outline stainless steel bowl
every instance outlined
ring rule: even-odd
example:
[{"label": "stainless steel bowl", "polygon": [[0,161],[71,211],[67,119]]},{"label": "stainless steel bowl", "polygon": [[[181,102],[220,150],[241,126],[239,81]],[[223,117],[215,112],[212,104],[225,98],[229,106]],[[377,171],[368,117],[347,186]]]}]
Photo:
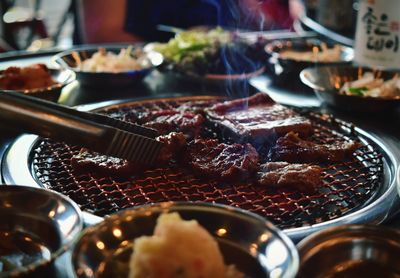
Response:
[{"label": "stainless steel bowl", "polygon": [[129,260],[132,250],[130,243],[139,236],[152,234],[158,217],[162,212],[178,212],[185,219],[195,219],[217,239],[225,260],[226,264],[235,264],[239,270],[245,273],[249,277],[295,277],[298,267],[298,257],[296,248],[287,236],[261,217],[245,211],[231,207],[206,203],[171,203],[161,203],[151,206],[145,206],[127,210],[107,218],[103,222],[87,229],[74,248],[72,260],[74,269],[77,277],[127,277],[129,270]]},{"label": "stainless steel bowl", "polygon": [[77,60],[75,58],[74,53],[76,53],[81,59],[83,61],[89,58],[101,48],[103,48],[108,52],[119,53],[121,49],[129,47],[126,45],[115,45],[113,46],[87,46],[74,49],[60,53],[54,56],[53,60],[62,67],[74,71],[76,75],[76,77],[82,85],[90,87],[100,88],[125,87],[137,83],[147,76],[154,68],[163,62],[163,58],[161,54],[153,52],[149,53],[142,52],[139,56],[143,54],[148,61],[149,65],[138,70],[133,70],[118,72],[95,72],[83,71],[78,68]]},{"label": "stainless steel bowl", "polygon": [[75,203],[60,194],[44,189],[35,188],[23,186],[16,186],[0,185],[0,215],[1,219],[0,224],[0,277],[17,276],[24,274],[31,274],[40,268],[41,269],[58,257],[71,246],[76,239],[82,228],[83,224],[80,210]]},{"label": "stainless steel bowl", "polygon": [[[273,71],[276,77],[285,78],[295,78],[298,80],[299,75],[302,70],[308,67],[312,67],[328,65],[337,65],[348,64],[352,62],[354,56],[354,52],[352,48],[340,44],[340,59],[336,61],[317,61],[297,60],[285,58],[282,57],[281,52],[288,50],[299,52],[309,52],[316,48],[320,49],[322,41],[314,39],[295,38],[297,39],[280,40],[271,42],[265,46],[265,51],[270,57],[269,61],[273,66]],[[325,42],[329,48],[333,47],[333,43]]]},{"label": "stainless steel bowl", "polygon": [[298,248],[301,260],[300,269],[298,277],[316,278],[323,277],[361,277],[365,278],[372,277],[400,277],[400,266],[398,262],[400,251],[400,231],[390,229],[378,226],[366,225],[346,225],[328,229],[310,236],[305,239],[298,244]]},{"label": "stainless steel bowl", "polygon": [[[75,81],[76,77],[74,72],[68,69],[61,69],[49,68],[49,72],[52,78],[56,83],[56,84],[47,87],[25,90],[4,90],[0,89],[2,91],[9,91],[23,93],[30,96],[36,97],[50,101],[57,102],[60,96],[62,89],[67,85]],[[3,71],[0,71],[0,75],[1,75]]]},{"label": "stainless steel bowl", "polygon": [[348,66],[336,66],[312,67],[304,69],[300,74],[300,78],[303,83],[314,90],[318,98],[325,102],[329,105],[337,109],[353,112],[363,112],[372,113],[381,112],[386,113],[400,108],[400,98],[391,98],[369,97],[354,95],[347,95],[339,94],[339,91],[345,82],[352,81],[357,79],[362,76],[363,73],[368,71],[380,76],[386,80],[393,78],[396,72],[376,70],[369,68],[356,67],[347,65]]}]

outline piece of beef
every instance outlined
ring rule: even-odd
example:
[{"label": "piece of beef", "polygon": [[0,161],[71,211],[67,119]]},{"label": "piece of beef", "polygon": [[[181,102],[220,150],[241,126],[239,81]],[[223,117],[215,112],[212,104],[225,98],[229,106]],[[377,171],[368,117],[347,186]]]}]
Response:
[{"label": "piece of beef", "polygon": [[230,101],[215,105],[209,109],[206,110],[207,116],[212,122],[223,128],[230,130],[237,140],[247,138],[258,142],[266,141],[271,137],[284,135],[292,131],[300,134],[305,137],[311,135],[313,130],[310,121],[292,110],[276,103],[267,95],[263,93],[259,93],[255,95],[247,98]]},{"label": "piece of beef", "polygon": [[204,114],[205,109],[210,107],[215,104],[218,103],[218,100],[214,99],[209,99],[211,100],[200,100],[188,101],[181,104],[177,109],[177,110],[182,111],[195,113]]},{"label": "piece of beef", "polygon": [[[153,166],[140,164],[123,159],[104,155],[89,150],[85,148],[82,148],[79,153],[71,158],[71,164],[74,169],[79,172],[94,172],[114,176],[130,176],[141,172],[152,167]],[[155,166],[159,166],[166,165],[174,159],[186,146],[186,136],[182,133],[173,132],[166,135],[157,136],[156,140],[164,143],[161,149]]]},{"label": "piece of beef", "polygon": [[271,150],[269,155],[271,159],[276,161],[299,162],[337,162],[342,161],[347,157],[351,156],[355,150],[361,146],[360,143],[352,141],[350,142],[338,142],[331,144],[317,144],[300,138],[297,133],[291,132],[277,140],[276,145]]},{"label": "piece of beef", "polygon": [[157,161],[157,163],[162,165],[166,164],[173,159],[177,158],[181,158],[179,156],[180,152],[184,150],[186,146],[186,139],[185,135],[181,132],[171,132],[170,134],[158,136],[156,139],[159,141],[164,143],[160,151]]},{"label": "piece of beef", "polygon": [[266,185],[278,187],[289,187],[298,189],[302,191],[313,191],[322,183],[322,179],[321,174],[322,170],[320,166],[315,165],[303,164],[292,164],[285,162],[268,162],[260,166],[260,171],[258,174],[258,183],[262,185]]},{"label": "piece of beef", "polygon": [[188,144],[187,158],[186,162],[198,175],[210,178],[217,178],[225,181],[236,180],[241,180],[248,177],[257,170],[259,158],[257,151],[249,144],[235,144],[229,145],[224,143],[220,143],[215,139],[197,139]]},{"label": "piece of beef", "polygon": [[82,148],[79,153],[71,158],[71,165],[75,171],[80,172],[93,172],[98,173],[103,175],[120,176],[130,176],[140,172],[144,170],[144,165],[140,165],[136,163],[131,162],[124,159],[103,155],[99,153],[91,151],[85,148]]},{"label": "piece of beef", "polygon": [[143,120],[143,126],[155,129],[162,135],[167,134],[171,132],[182,132],[191,137],[195,138],[200,133],[202,125],[204,121],[203,115],[173,110],[161,110],[148,114]]}]

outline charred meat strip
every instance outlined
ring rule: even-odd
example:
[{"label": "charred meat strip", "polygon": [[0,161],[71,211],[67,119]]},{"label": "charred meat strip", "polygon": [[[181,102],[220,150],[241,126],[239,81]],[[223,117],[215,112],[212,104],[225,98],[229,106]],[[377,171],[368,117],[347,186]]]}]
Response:
[{"label": "charred meat strip", "polygon": [[[82,148],[79,153],[71,158],[71,164],[74,169],[79,172],[96,172],[107,175],[116,176],[130,176],[141,172],[152,166],[142,165],[129,161],[120,158],[112,157],[93,152],[85,148]],[[157,162],[157,166],[167,165],[171,160],[175,158],[178,153],[186,147],[186,136],[182,133],[173,132],[166,135],[159,136],[156,139],[164,143],[161,149]]]},{"label": "charred meat strip", "polygon": [[176,109],[180,111],[199,113],[200,114],[204,114],[205,109],[210,107],[215,104],[218,103],[218,100],[213,99],[211,100],[199,100],[189,101],[182,104]]},{"label": "charred meat strip", "polygon": [[220,143],[215,139],[197,139],[188,144],[187,158],[186,162],[198,175],[225,180],[240,180],[248,177],[258,169],[258,165],[259,157],[257,151],[249,144],[235,144],[229,145],[224,143]]},{"label": "charred meat strip", "polygon": [[71,165],[75,171],[82,173],[87,172],[92,172],[99,173],[104,175],[119,176],[130,176],[140,172],[144,170],[143,166],[120,158],[112,157],[95,152],[89,150],[85,148],[82,148],[79,153],[71,158]]},{"label": "charred meat strip", "polygon": [[188,112],[177,111],[173,110],[160,110],[162,111],[157,111],[150,114],[145,117],[144,121],[143,126],[155,129],[161,134],[167,134],[171,132],[182,132],[191,137],[196,137],[200,133],[202,125],[204,121],[204,117],[201,115]]},{"label": "charred meat strip", "polygon": [[276,103],[268,96],[262,93],[246,98],[230,101],[215,105],[206,111],[208,118],[218,126],[229,129],[238,139],[245,138],[249,138],[255,141],[265,140],[269,137],[277,135],[284,135],[291,131],[297,132],[303,136],[309,136],[312,132],[312,127],[310,121],[292,110]]},{"label": "charred meat strip", "polygon": [[339,142],[331,144],[317,144],[300,138],[297,133],[291,132],[277,140],[276,145],[271,150],[269,155],[271,159],[276,161],[299,162],[335,162],[342,161],[347,157],[351,156],[356,149],[360,147],[360,143],[356,142]]},{"label": "charred meat strip", "polygon": [[268,162],[260,166],[260,171],[258,174],[258,180],[259,184],[272,186],[279,187],[289,187],[298,189],[302,191],[313,191],[322,183],[322,179],[321,174],[322,170],[320,166],[315,165],[303,164],[292,164],[285,162]]}]

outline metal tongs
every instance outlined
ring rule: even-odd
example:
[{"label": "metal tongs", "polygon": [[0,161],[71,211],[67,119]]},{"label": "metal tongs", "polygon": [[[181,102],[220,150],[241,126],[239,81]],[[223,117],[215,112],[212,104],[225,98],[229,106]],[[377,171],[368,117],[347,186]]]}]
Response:
[{"label": "metal tongs", "polygon": [[9,126],[25,132],[29,132],[56,140],[84,147],[96,152],[111,156],[125,159],[139,163],[149,165],[153,164],[157,159],[162,143],[154,139],[158,134],[155,130],[109,117],[105,115],[80,111],[54,103],[25,95],[20,93],[8,92],[3,92],[0,92],[0,118],[2,121],[2,125]]}]

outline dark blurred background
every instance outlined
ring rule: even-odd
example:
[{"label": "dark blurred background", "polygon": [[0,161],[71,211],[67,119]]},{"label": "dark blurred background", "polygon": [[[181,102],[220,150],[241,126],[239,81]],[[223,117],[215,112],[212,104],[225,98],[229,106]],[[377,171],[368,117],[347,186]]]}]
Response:
[{"label": "dark blurred background", "polygon": [[[108,39],[103,37],[93,38],[89,36],[97,25],[103,28],[110,22],[106,19],[112,17],[104,15],[107,9],[121,3],[127,8],[126,2],[137,2],[139,7],[149,5],[147,0],[58,0],[0,0],[0,52],[19,50],[27,50],[34,51],[56,46],[64,48],[74,44],[112,42],[112,38]],[[246,16],[252,20],[252,25],[238,26],[240,28],[256,30],[267,30],[278,29],[295,30],[300,28],[305,29],[315,29],[321,26],[346,37],[353,38],[354,34],[357,5],[357,0],[231,0],[198,0],[204,2],[225,3],[224,6],[240,5]],[[153,36],[150,40],[157,40],[157,36]],[[107,31],[102,34],[113,34]],[[105,11],[100,11],[103,6]],[[171,3],[167,1],[162,4]],[[327,30],[316,30],[322,32]],[[149,1],[155,3],[158,1]]]}]

